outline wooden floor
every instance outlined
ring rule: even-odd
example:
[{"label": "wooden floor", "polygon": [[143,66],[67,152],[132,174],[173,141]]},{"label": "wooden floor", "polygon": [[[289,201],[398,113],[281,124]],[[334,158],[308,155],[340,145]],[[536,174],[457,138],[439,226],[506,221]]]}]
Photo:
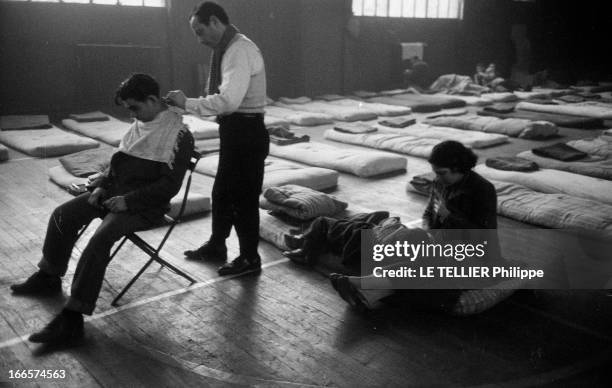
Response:
[{"label": "wooden floor", "polygon": [[[126,246],[109,266],[96,311],[86,322],[86,337],[75,347],[61,349],[40,347],[24,340],[29,334],[43,326],[64,304],[83,241],[77,243],[64,284],[64,297],[40,299],[11,296],[8,287],[35,272],[50,212],[71,196],[48,181],[47,169],[59,164],[57,158],[35,159],[11,151],[11,160],[0,165],[0,385],[140,387],[224,386],[487,386],[609,386],[612,361],[612,299],[600,291],[522,291],[491,310],[477,316],[460,318],[393,305],[367,316],[358,315],[339,298],[323,273],[303,269],[284,259],[276,248],[263,241],[259,247],[264,263],[262,274],[220,279],[215,272],[218,264],[183,261],[182,251],[201,244],[210,232],[210,215],[180,224],[165,248],[165,257],[191,273],[199,281],[188,289],[184,280],[166,270],[150,269],[124,298],[120,308],[110,308],[110,301],[146,258],[135,248]],[[420,217],[426,199],[404,191],[409,176],[429,170],[426,161],[408,157],[408,172],[369,181],[342,173],[334,194],[352,204],[375,210],[389,210],[407,222]],[[526,259],[539,255],[538,236],[529,235],[530,226],[500,217],[501,231],[524,230],[515,237],[521,241],[505,242],[512,257]],[[10,380],[10,370],[65,369],[66,379]],[[511,138],[511,144],[480,151],[480,156],[510,155],[533,146],[534,142]],[[213,179],[197,174],[193,190],[206,194],[210,193]],[[591,136],[598,131],[563,130],[563,139]],[[324,127],[299,130],[320,141]],[[239,253],[234,235],[228,242],[231,256]],[[145,233],[149,239],[160,238],[160,230]]]}]

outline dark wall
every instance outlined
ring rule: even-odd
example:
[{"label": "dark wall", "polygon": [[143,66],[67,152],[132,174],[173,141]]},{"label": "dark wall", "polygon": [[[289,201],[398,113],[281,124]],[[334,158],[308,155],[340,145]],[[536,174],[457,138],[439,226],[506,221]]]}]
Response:
[{"label": "dark wall", "polygon": [[[45,113],[56,115],[89,107],[91,100],[99,102],[100,96],[87,94],[87,90],[95,90],[93,84],[106,84],[111,91],[131,71],[150,71],[157,68],[155,75],[165,87],[169,84],[168,73],[163,70],[169,67],[167,51],[166,9],[70,4],[23,3],[0,2],[0,111],[4,113]],[[139,58],[133,58],[128,50],[121,50],[122,56],[113,58],[106,64],[96,64],[97,69],[81,69],[85,64],[79,62],[77,45],[85,43],[124,45],[144,45],[156,48],[160,55],[158,66],[150,67],[145,64],[143,69],[133,68]],[[96,78],[87,82],[81,79],[85,73],[95,74]],[[121,68],[121,63],[133,63],[118,75],[116,70]],[[109,109],[113,107],[110,94],[107,100]],[[114,71],[108,71],[108,67],[112,67]],[[98,105],[97,109],[104,108]]]}]

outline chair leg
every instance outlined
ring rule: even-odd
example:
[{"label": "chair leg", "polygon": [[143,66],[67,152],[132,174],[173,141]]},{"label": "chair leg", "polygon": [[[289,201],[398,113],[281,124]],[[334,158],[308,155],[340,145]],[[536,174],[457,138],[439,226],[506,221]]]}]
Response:
[{"label": "chair leg", "polygon": [[161,268],[166,267],[172,271],[173,272],[189,281],[192,284],[196,282],[196,280],[191,277],[184,272],[168,262],[166,260],[162,259],[158,256],[154,259],[163,267]]},{"label": "chair leg", "polygon": [[116,307],[119,300],[129,289],[133,284],[142,274],[149,266],[154,260],[153,258],[150,258],[147,262],[139,271],[128,283],[113,300],[111,303],[112,306]]}]

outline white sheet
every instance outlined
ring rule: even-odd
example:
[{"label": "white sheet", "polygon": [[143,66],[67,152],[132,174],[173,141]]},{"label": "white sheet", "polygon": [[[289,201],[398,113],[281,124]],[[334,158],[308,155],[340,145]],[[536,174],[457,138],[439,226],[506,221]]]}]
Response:
[{"label": "white sheet", "polygon": [[438,139],[439,141],[448,140],[454,140],[460,142],[468,147],[475,148],[485,148],[505,143],[509,140],[506,135],[468,131],[465,131],[453,128],[433,126],[425,124],[418,123],[404,128],[393,128],[377,125],[378,130],[382,132],[389,132],[421,138],[427,138]]}]

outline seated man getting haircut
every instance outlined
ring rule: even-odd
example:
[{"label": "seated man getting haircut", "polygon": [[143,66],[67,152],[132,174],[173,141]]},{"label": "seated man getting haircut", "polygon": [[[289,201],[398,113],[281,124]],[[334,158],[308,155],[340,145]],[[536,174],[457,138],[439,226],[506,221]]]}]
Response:
[{"label": "seated man getting haircut", "polygon": [[66,272],[71,254],[81,228],[97,217],[102,221],[81,254],[74,276],[70,296],[63,310],[41,331],[30,336],[29,341],[44,343],[62,343],[83,335],[83,314],[92,315],[100,291],[113,244],[125,235],[136,231],[148,229],[162,222],[164,214],[169,210],[169,202],[179,191],[194,148],[194,140],[188,129],[183,125],[181,116],[171,110],[160,100],[159,85],[151,76],[144,74],[135,74],[121,83],[116,93],[115,101],[130,110],[135,118],[134,122],[123,138],[108,167],[101,177],[90,184],[89,191],[74,198],[56,208],[50,218],[38,271],[21,284],[11,285],[14,295],[45,296],[61,293],[61,278]]}]

